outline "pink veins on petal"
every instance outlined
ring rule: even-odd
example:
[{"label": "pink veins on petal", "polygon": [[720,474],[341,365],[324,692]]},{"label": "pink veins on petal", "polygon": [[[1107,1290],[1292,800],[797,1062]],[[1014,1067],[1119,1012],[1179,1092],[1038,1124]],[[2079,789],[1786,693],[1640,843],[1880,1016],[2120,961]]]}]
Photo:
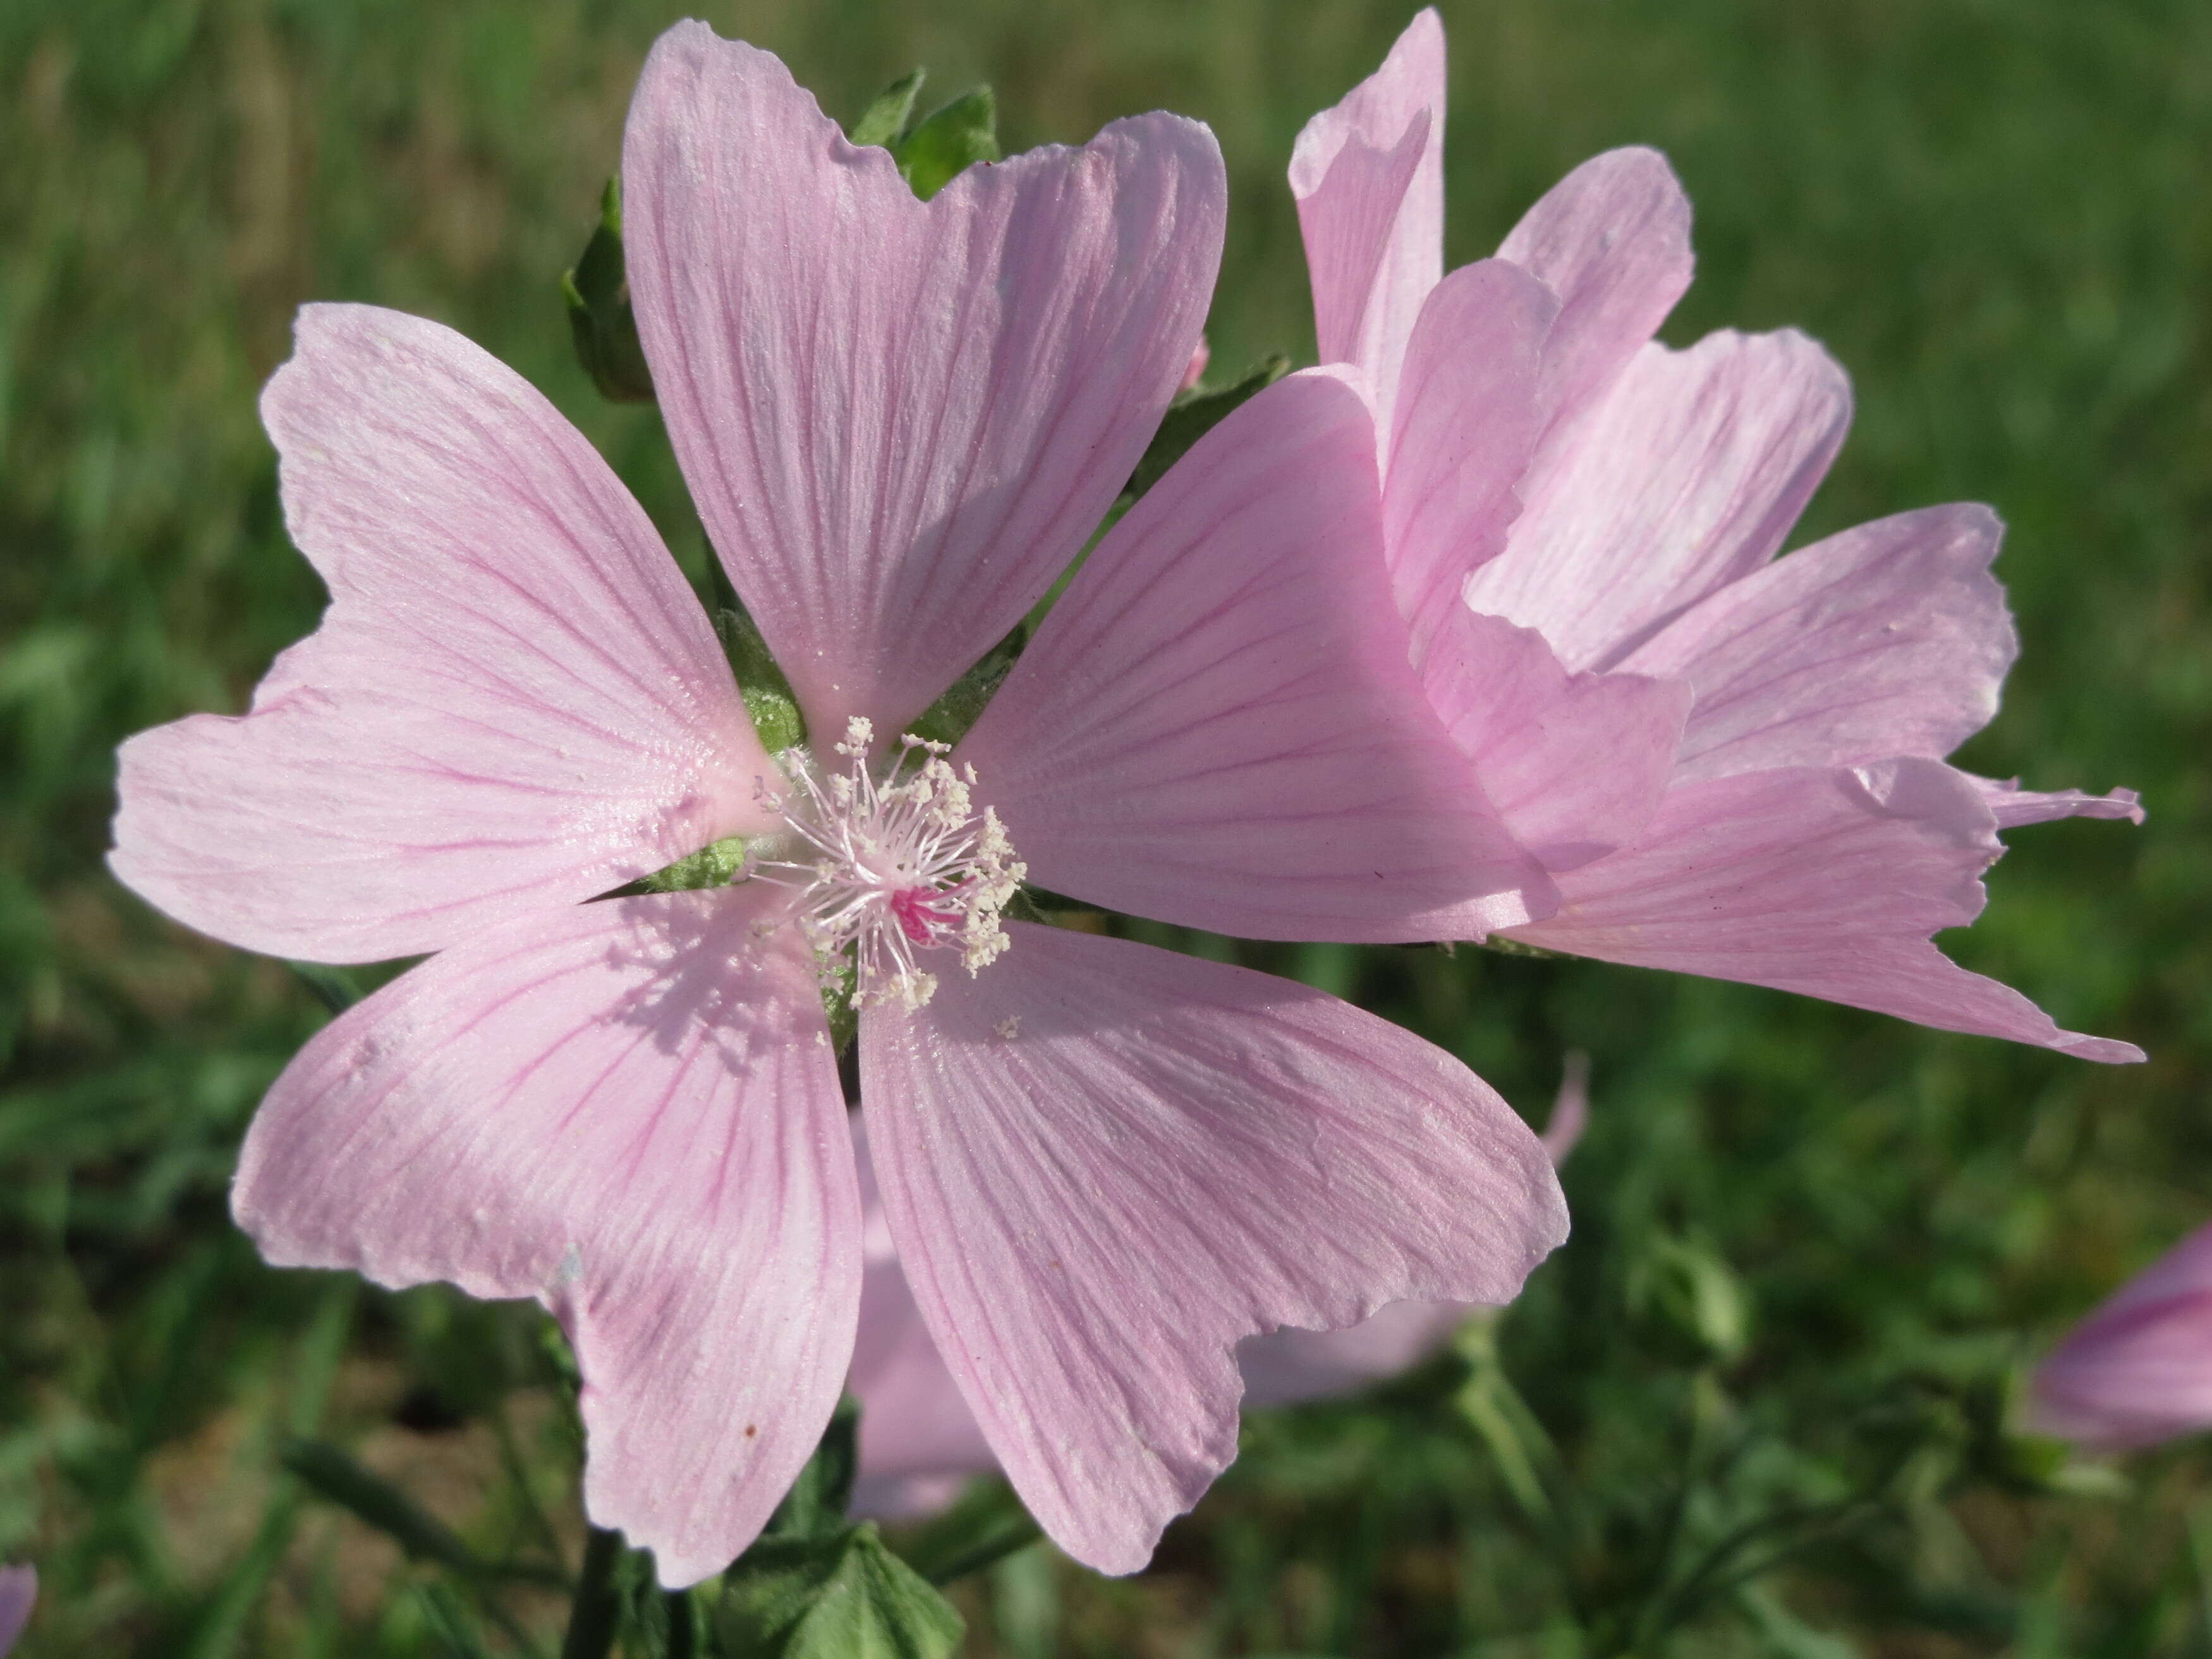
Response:
[{"label": "pink veins on petal", "polygon": [[2212,1427],[2212,1225],[2198,1228],[2120,1288],[2069,1334],[2033,1372],[2027,1395],[2025,1427],[2106,1450],[2127,1449]]}]

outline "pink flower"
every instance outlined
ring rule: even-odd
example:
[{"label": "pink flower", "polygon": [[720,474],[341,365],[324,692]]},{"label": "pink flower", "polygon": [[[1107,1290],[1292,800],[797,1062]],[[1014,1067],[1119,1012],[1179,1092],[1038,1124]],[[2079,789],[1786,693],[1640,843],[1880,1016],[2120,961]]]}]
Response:
[{"label": "pink flower", "polygon": [[2070,1334],[2033,1373],[2025,1423],[2031,1431],[2110,1449],[2127,1449],[2212,1427],[2212,1224],[2197,1231],[2122,1288]]},{"label": "pink flower", "polygon": [[[896,1243],[884,1218],[864,1139],[860,1145],[866,1267],[857,1340],[848,1389],[861,1403],[855,1512],[890,1521],[928,1515],[950,1504],[969,1478],[998,1468],[993,1451],[931,1337],[899,1266]],[[1406,1301],[1387,1304],[1358,1324],[1338,1329],[1285,1328],[1248,1338],[1237,1347],[1245,1407],[1285,1405],[1348,1393],[1397,1374],[1430,1356],[1480,1308],[1478,1304]],[[1587,1060],[1571,1054],[1541,1142],[1555,1167],[1571,1152],[1587,1121]]]},{"label": "pink flower", "polygon": [[12,1650],[28,1621],[37,1597],[38,1578],[34,1566],[25,1565],[0,1568],[0,1659]]},{"label": "pink flower", "polygon": [[[1056,892],[1184,924],[1263,936],[1408,940],[1524,916],[1533,865],[1484,810],[1407,665],[1381,568],[1371,423],[1357,393],[1327,374],[1286,381],[1220,426],[1100,543],[977,724],[951,753],[894,739],[1043,595],[1115,497],[1191,359],[1219,251],[1225,183],[1206,130],[1161,114],[963,174],[923,204],[879,149],[854,149],[772,57],[687,22],[664,35],[645,67],[623,146],[630,285],[664,418],[713,544],[798,694],[811,752],[763,753],[712,630],[644,516],[588,444],[518,376],[438,325],[364,307],[311,307],[264,401],[291,532],[333,592],[320,631],[280,658],[242,719],[195,716],[125,747],[114,870],[169,914],[237,945],[325,961],[437,953],[325,1029],[274,1085],[245,1144],[233,1207],[270,1260],[544,1302],[562,1320],[583,1371],[588,1512],[653,1550],[672,1585],[715,1571],[750,1541],[826,1425],[850,1360],[863,1275],[861,1198],[823,995],[860,1011],[860,1067],[884,1218],[925,1323],[994,1451],[1041,1522],[1079,1559],[1128,1571],[1235,1452],[1237,1341],[1275,1325],[1343,1326],[1404,1298],[1505,1301],[1565,1230],[1544,1151],[1493,1092],[1445,1054],[1333,999],[1261,975],[1003,916],[1024,873]],[[582,902],[731,836],[750,838],[736,885]]]},{"label": "pink flower", "polygon": [[1990,565],[2001,526],[1982,506],[1929,507],[1855,528],[1777,561],[1774,556],[1844,438],[1850,398],[1843,372],[1803,335],[1717,333],[1680,352],[1651,337],[1690,279],[1689,206],[1664,159],[1646,149],[1613,150],[1580,167],[1533,208],[1490,259],[1443,274],[1443,38],[1436,12],[1423,11],[1376,73],[1301,133],[1290,170],[1308,254],[1322,358],[1357,366],[1377,414],[1389,562],[1414,664],[1500,815],[1552,873],[1559,899],[1508,936],[1557,951],[1790,989],[1948,1029],[2005,1036],[2108,1062],[2142,1059],[2133,1045],[2063,1031],[2023,996],[1948,962],[1930,938],[1978,915],[2000,829],[2074,814],[2141,818],[2134,794],[2034,793],[1953,770],[1942,758],[1991,716],[2017,641]]},{"label": "pink flower", "polygon": [[1210,348],[1205,337],[1201,335],[1189,359],[1178,388],[1182,392],[1195,389],[1202,380],[1210,362]]}]

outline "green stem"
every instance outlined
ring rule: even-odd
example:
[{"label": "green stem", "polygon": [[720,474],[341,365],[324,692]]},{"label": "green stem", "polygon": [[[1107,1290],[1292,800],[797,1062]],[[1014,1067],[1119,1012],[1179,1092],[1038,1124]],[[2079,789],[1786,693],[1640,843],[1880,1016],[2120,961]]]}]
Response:
[{"label": "green stem", "polygon": [[611,1652],[617,1630],[619,1603],[613,1577],[625,1549],[620,1534],[593,1527],[589,1533],[568,1628],[561,1650],[561,1659],[606,1659]]},{"label": "green stem", "polygon": [[669,1626],[666,1659],[695,1659],[696,1633],[691,1598],[689,1590],[672,1590],[665,1592],[665,1605]]}]

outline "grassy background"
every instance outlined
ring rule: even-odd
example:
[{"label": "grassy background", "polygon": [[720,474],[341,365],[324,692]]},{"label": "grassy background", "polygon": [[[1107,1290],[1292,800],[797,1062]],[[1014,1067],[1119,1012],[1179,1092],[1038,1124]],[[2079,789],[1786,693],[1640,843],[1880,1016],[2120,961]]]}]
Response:
[{"label": "grassy background", "polygon": [[[2186,1448],[2137,1462],[2125,1496],[2041,1497],[1990,1464],[1974,1413],[2005,1368],[2212,1208],[2212,1132],[2203,1112],[2212,1020],[2212,642],[2205,557],[2212,501],[2212,10],[2192,0],[1492,0],[1451,5],[1450,253],[1486,253],[1527,203],[1584,155],[1632,140],[1666,149],[1697,202],[1699,278],[1668,335],[1796,324],[1824,339],[1857,380],[1859,422],[1800,539],[1914,504],[1987,499],[2013,526],[2002,562],[2027,647],[2000,717],[1963,759],[2035,786],[2139,786],[2150,825],[2062,824],[2021,832],[1959,957],[2029,990],[2064,1024],[2142,1042],[2152,1064],[2118,1072],[1717,984],[1465,952],[1271,959],[1343,986],[1460,1051],[1522,1105],[1540,1107],[1569,1046],[1594,1056],[1596,1125],[1566,1174],[1578,1234],[1502,1328],[1505,1365],[1555,1442],[1582,1520],[1564,1540],[1522,1522],[1466,1406],[1484,1362],[1451,1358],[1365,1401],[1255,1419],[1249,1455],[1139,1579],[1106,1583],[1032,1550],[963,1589],[979,1653],[1565,1654],[1674,1536],[1726,1528],[1731,1509],[1844,1488],[1882,1443],[1854,1413],[1904,1399],[1919,1484],[1879,1527],[1815,1549],[1764,1599],[1735,1597],[1685,1651],[1913,1655],[2212,1653],[2191,1518],[2212,1525],[2212,1462]],[[272,1462],[281,1433],[316,1429],[399,1477],[487,1549],[574,1534],[569,1446],[521,1316],[262,1268],[222,1212],[234,1144],[259,1092],[322,1013],[283,969],[187,936],[120,891],[101,870],[117,740],[191,709],[237,709],[273,652],[313,625],[320,591],[285,541],[252,401],[305,298],[369,300],[449,321],[529,374],[606,448],[696,568],[700,544],[652,416],[598,404],[569,356],[556,282],[582,243],[644,48],[678,9],[646,0],[9,0],[0,12],[0,1552],[40,1562],[47,1591],[26,1654],[447,1653],[437,1604],[391,1547],[296,1490]],[[1112,116],[1164,105],[1211,121],[1230,159],[1233,221],[1211,338],[1221,368],[1312,340],[1284,164],[1299,124],[1379,60],[1407,12],[1355,0],[769,0],[706,8],[717,27],[777,50],[840,115],[917,62],[940,97],[991,81],[1009,146],[1082,138]],[[1699,1349],[1652,1308],[1653,1264],[1686,1249],[1729,1266],[1750,1322],[1741,1350]],[[1708,1468],[1714,1436],[1751,1451]]]}]

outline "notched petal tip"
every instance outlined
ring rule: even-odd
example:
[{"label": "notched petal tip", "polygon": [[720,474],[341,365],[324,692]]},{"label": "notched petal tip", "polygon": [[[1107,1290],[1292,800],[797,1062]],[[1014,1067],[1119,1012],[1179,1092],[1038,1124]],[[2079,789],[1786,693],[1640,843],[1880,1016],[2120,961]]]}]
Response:
[{"label": "notched petal tip", "polygon": [[1606,960],[1765,985],[1905,1018],[1937,1029],[1995,1036],[2111,1064],[2139,1057],[2132,1045],[2063,1030],[2025,995],[1952,963],[1933,943],[1936,933],[1973,921],[1985,901],[1980,875],[2000,852],[1995,817],[1972,781],[1938,761],[1906,757],[1860,769],[1781,769],[1716,779],[1673,789],[1637,847],[1559,878],[1566,901],[1558,916],[1516,935],[1524,942]]},{"label": "notched petal tip", "polygon": [[312,1040],[275,1085],[248,1133],[233,1193],[233,1211],[272,1263],[351,1267],[390,1287],[444,1280],[480,1297],[539,1298],[561,1317],[583,1374],[588,1512],[659,1554],[666,1583],[703,1577],[734,1559],[763,1524],[829,1420],[850,1354],[860,1288],[859,1200],[847,1122],[811,964],[786,930],[757,931],[775,896],[727,889],[590,904],[483,931],[359,1003]]},{"label": "notched petal tip", "polygon": [[1019,970],[950,981],[927,1010],[864,1026],[861,1064],[883,1200],[916,1304],[991,1445],[1040,1522],[1075,1558],[1109,1573],[1138,1571],[1168,1521],[1195,1502],[1236,1449],[1239,1342],[1270,1329],[1347,1328],[1402,1300],[1504,1303],[1567,1232],[1565,1203],[1547,1151],[1520,1118],[1457,1060],[1397,1028],[1307,987],[1124,942],[1017,924]]},{"label": "notched petal tip", "polygon": [[750,780],[766,764],[706,615],[647,517],[587,441],[520,375],[442,324],[374,307],[330,304],[301,311],[293,352],[262,395],[288,529],[332,595],[316,632],[278,656],[241,717],[195,715],[131,738],[120,755],[114,868],[121,878],[186,924],[248,949],[317,961],[373,961],[439,949],[494,920],[588,899],[726,835],[757,829]]},{"label": "notched petal tip", "polygon": [[1200,124],[1159,113],[1115,122],[1081,149],[1050,147],[964,171],[922,204],[878,149],[852,147],[772,57],[696,27],[672,36],[641,82],[624,137],[625,225],[635,310],[670,435],[714,544],[817,731],[837,732],[856,714],[901,730],[1010,629],[1062,570],[1129,476],[1184,373],[1202,327],[1225,225],[1226,177],[1217,144]]},{"label": "notched petal tip", "polygon": [[1412,18],[1376,70],[1357,85],[1335,105],[1310,118],[1295,141],[1289,173],[1293,195],[1303,199],[1320,188],[1334,161],[1349,142],[1384,151],[1395,149],[1418,120],[1435,125],[1435,141],[1441,145],[1447,55],[1443,26],[1436,8],[1429,6]]}]

